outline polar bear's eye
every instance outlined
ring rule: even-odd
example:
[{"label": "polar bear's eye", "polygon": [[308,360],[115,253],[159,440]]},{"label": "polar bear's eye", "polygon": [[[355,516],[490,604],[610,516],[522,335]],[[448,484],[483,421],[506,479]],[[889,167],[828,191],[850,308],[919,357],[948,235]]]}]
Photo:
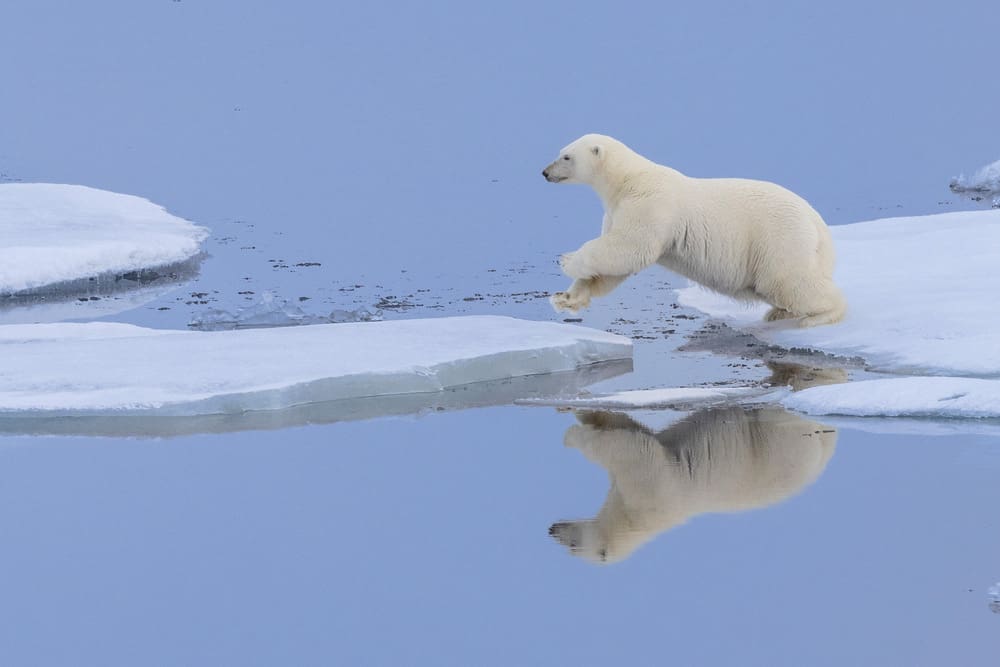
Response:
[{"label": "polar bear's eye", "polygon": [[567,161],[570,160],[570,156],[566,155],[564,155],[562,159]]}]

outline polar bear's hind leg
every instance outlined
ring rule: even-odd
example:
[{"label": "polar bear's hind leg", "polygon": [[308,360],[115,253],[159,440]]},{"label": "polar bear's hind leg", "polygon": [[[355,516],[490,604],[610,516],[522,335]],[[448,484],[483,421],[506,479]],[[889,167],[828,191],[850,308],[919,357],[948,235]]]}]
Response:
[{"label": "polar bear's hind leg", "polygon": [[800,317],[798,324],[802,328],[836,323],[842,320],[846,311],[846,303],[840,291],[829,277],[811,280],[801,281],[796,285],[792,299],[782,301],[791,304],[784,309],[789,311],[793,317]]}]

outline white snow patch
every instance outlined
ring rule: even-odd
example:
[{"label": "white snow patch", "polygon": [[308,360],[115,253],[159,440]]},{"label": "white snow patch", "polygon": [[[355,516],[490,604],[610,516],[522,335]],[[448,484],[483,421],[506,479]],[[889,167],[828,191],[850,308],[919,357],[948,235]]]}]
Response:
[{"label": "white snow patch", "polygon": [[950,189],[955,192],[962,193],[1000,193],[1000,160],[980,168],[972,177],[967,178],[964,174],[951,180]]},{"label": "white snow patch", "polygon": [[598,362],[631,359],[632,345],[627,337],[571,325],[489,316],[477,316],[208,332],[154,330],[125,324],[103,323],[0,326],[0,412],[36,411],[45,414],[121,414],[202,415],[278,409],[324,401],[436,391],[467,384],[572,370]]},{"label": "white snow patch", "polygon": [[745,330],[764,341],[787,348],[805,348],[842,356],[864,358],[874,370],[939,375],[1000,377],[1000,211],[977,211],[879,220],[831,227],[838,254],[836,280],[845,293],[849,307],[845,321],[834,325],[802,329],[790,322],[762,323],[766,305],[749,307],[695,285],[679,290],[680,302]]},{"label": "white snow patch", "polygon": [[122,273],[165,266],[183,261],[197,254],[209,230],[167,213],[163,208],[142,198],[75,185],[0,183],[0,246],[4,251],[4,258],[0,265],[0,294],[11,294],[109,273]]},{"label": "white snow patch", "polygon": [[772,390],[752,387],[693,387],[691,388],[664,388],[626,391],[609,394],[599,394],[566,398],[534,398],[515,401],[519,404],[527,405],[615,410],[690,409],[696,407],[703,407],[761,396]]},{"label": "white snow patch", "polygon": [[1000,380],[946,377],[904,377],[861,381],[814,387],[788,395],[781,401],[787,408],[813,415],[880,416],[901,417],[966,418],[1000,418]]}]

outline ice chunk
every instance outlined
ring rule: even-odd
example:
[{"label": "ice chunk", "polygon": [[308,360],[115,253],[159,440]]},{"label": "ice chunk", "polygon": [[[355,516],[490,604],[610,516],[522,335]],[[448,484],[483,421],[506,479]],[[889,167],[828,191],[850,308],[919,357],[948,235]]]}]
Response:
[{"label": "ice chunk", "polygon": [[631,359],[631,341],[625,337],[576,326],[492,316],[480,316],[238,330],[218,332],[162,331],[111,323],[23,325],[0,326],[0,411],[49,415],[113,414],[199,415],[236,413],[248,410],[276,410],[313,403],[366,397],[433,392],[462,385],[572,370],[604,361]]},{"label": "ice chunk", "polygon": [[902,377],[896,378],[868,380],[809,388],[785,397],[782,402],[787,408],[813,415],[828,415],[957,418],[1000,418],[1000,380],[946,377]]},{"label": "ice chunk", "polygon": [[329,315],[318,315],[307,313],[297,304],[267,292],[262,295],[260,301],[252,306],[232,312],[221,309],[209,309],[192,319],[188,326],[194,329],[209,331],[214,331],[249,328],[276,327],[332,323],[363,322],[380,321],[383,313],[379,310],[372,312],[364,308],[353,310],[334,309]]},{"label": "ice chunk", "polygon": [[980,169],[971,177],[967,178],[964,174],[952,179],[949,187],[953,192],[967,194],[973,193],[986,194],[1000,193],[1000,159]]},{"label": "ice chunk", "polygon": [[208,234],[207,230],[168,213],[162,208],[142,198],[74,185],[0,183],[0,244],[4,249],[4,260],[0,265],[0,295],[24,293],[98,276],[117,276],[152,268],[168,266],[190,259],[200,252],[200,244]]},{"label": "ice chunk", "polygon": [[811,349],[845,357],[863,357],[874,369],[925,374],[1000,377],[1000,309],[995,308],[1000,282],[1000,211],[989,210],[881,220],[831,227],[839,258],[836,279],[848,298],[849,310],[843,323],[801,330],[791,322],[761,323],[767,305],[749,307],[694,285],[679,291],[681,303],[723,319],[765,341],[782,347]]}]

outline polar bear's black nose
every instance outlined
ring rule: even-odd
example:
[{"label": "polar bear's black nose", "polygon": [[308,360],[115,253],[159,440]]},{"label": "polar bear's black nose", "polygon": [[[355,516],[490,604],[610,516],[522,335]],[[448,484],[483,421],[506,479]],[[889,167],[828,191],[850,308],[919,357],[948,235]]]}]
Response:
[{"label": "polar bear's black nose", "polygon": [[542,172],[543,178],[544,176],[547,180],[548,178],[548,174],[547,170],[543,170]]}]

